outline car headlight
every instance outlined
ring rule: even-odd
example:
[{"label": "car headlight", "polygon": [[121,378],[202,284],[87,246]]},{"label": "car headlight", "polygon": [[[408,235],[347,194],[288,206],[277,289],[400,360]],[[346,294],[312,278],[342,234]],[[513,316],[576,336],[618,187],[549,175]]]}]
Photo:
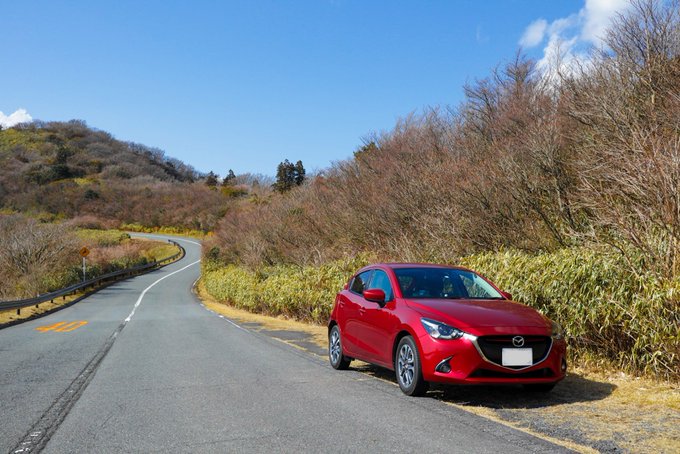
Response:
[{"label": "car headlight", "polygon": [[444,323],[434,320],[426,318],[421,318],[421,322],[424,327],[431,337],[438,339],[458,339],[464,336],[464,332],[454,327],[452,327]]},{"label": "car headlight", "polygon": [[555,340],[559,340],[564,339],[564,331],[561,325],[560,324],[553,321],[551,321],[551,337]]}]

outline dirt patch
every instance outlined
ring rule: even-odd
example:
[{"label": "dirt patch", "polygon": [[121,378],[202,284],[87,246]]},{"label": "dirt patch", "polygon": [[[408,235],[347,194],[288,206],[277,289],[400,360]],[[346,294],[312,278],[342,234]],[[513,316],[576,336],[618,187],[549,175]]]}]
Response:
[{"label": "dirt patch", "polygon": [[[451,386],[433,385],[427,396],[454,406],[548,439],[580,452],[680,453],[680,385],[630,376],[619,373],[608,374],[601,371],[577,368],[570,371],[565,379],[551,393],[530,392],[516,386]],[[235,321],[250,329],[261,332],[317,355],[325,356],[327,347],[327,328],[278,317],[270,317],[233,308],[210,297],[199,282],[197,290],[206,307]],[[351,368],[396,384],[393,372],[355,360]]]},{"label": "dirt patch", "polygon": [[677,386],[624,376],[610,379],[585,370],[572,371],[551,393],[536,393],[528,392],[519,387],[466,387],[442,386],[433,388],[433,397],[477,413],[486,414],[490,412],[496,417],[520,427],[561,439],[588,446],[600,452],[676,453],[680,451],[680,393]]}]

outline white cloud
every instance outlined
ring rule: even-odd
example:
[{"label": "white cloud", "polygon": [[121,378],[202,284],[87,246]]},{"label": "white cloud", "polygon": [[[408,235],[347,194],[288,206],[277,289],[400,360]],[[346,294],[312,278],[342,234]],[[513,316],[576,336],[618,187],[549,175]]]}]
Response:
[{"label": "white cloud", "polygon": [[522,37],[518,43],[522,46],[528,48],[534,47],[542,42],[546,32],[548,25],[547,21],[541,18],[531,23],[526,29]]},{"label": "white cloud", "polygon": [[8,128],[14,126],[18,124],[32,121],[31,115],[24,109],[18,109],[13,113],[7,116],[0,110],[0,126],[3,128]]},{"label": "white cloud", "polygon": [[525,30],[519,44],[525,47],[534,47],[547,40],[543,52],[543,57],[537,62],[538,68],[544,71],[569,71],[576,62],[588,64],[587,50],[589,46],[600,46],[605,36],[606,31],[614,17],[625,10],[630,4],[628,0],[585,0],[584,6],[577,12],[549,23],[543,19],[539,19],[531,23]]},{"label": "white cloud", "polygon": [[605,33],[610,24],[612,19],[619,13],[625,10],[629,4],[629,0],[586,0],[585,7],[581,10],[584,17],[584,21],[581,34],[581,38],[596,44],[600,43],[605,36]]}]

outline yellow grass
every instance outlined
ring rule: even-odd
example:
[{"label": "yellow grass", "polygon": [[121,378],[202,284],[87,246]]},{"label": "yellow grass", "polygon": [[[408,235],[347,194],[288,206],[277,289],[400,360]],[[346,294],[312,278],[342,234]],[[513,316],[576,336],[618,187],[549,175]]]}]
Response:
[{"label": "yellow grass", "polygon": [[79,186],[82,186],[90,184],[94,182],[95,180],[91,178],[74,178],[71,180]]},{"label": "yellow grass", "polygon": [[327,327],[318,325],[309,324],[286,318],[282,316],[276,317],[267,316],[246,311],[221,303],[216,300],[206,291],[202,280],[199,280],[196,287],[196,291],[206,307],[213,311],[223,315],[236,322],[247,323],[259,323],[264,329],[271,330],[286,330],[302,332],[309,334],[312,341],[321,347],[326,348],[328,340],[328,332]]},{"label": "yellow grass", "polygon": [[179,248],[173,244],[162,242],[145,239],[136,238],[129,241],[140,242],[146,242],[146,245],[150,247],[144,249],[143,253],[149,260],[154,261],[162,260],[179,252]]},{"label": "yellow grass", "polygon": [[68,296],[64,299],[61,297],[54,299],[52,303],[48,301],[44,303],[39,304],[38,308],[32,306],[21,308],[20,315],[17,315],[17,310],[15,309],[0,311],[0,326],[19,320],[27,319],[36,315],[40,315],[65,305],[69,303],[83,295],[83,293],[76,293],[78,294]]}]

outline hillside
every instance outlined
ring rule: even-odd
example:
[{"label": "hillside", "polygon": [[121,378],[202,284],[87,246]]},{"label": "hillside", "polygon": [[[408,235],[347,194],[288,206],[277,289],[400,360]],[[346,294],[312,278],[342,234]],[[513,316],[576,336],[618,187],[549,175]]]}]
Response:
[{"label": "hillside", "polygon": [[203,177],[192,167],[176,159],[167,157],[162,150],[117,140],[108,133],[90,128],[82,121],[75,120],[67,122],[34,122],[0,131],[0,208],[6,212],[24,212],[48,220],[92,216],[114,225],[136,223],[147,227],[170,226],[186,229],[210,230],[223,214],[226,197],[218,191],[210,189],[201,181]]}]

